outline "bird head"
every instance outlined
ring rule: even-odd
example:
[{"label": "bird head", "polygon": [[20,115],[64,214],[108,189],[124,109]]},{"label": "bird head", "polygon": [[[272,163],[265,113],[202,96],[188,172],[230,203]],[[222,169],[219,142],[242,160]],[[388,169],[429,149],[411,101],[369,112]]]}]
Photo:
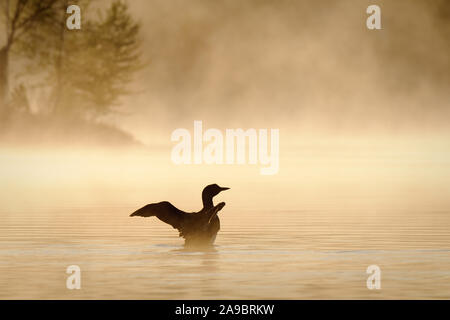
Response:
[{"label": "bird head", "polygon": [[202,194],[202,198],[212,198],[222,191],[230,189],[231,188],[225,187],[221,187],[216,184],[213,184],[206,186],[203,190]]},{"label": "bird head", "polygon": [[215,196],[222,191],[230,189],[227,187],[221,187],[216,184],[212,184],[205,187],[202,193],[202,197],[203,205],[204,208],[209,208],[213,206],[213,202],[212,200],[214,196]]}]

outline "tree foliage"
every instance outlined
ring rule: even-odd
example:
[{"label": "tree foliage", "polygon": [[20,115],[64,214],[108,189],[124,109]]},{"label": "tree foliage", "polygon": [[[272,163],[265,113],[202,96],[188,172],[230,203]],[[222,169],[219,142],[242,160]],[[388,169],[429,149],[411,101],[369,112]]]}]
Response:
[{"label": "tree foliage", "polygon": [[74,76],[71,85],[76,89],[82,100],[87,102],[85,106],[92,114],[103,114],[111,111],[113,107],[118,105],[122,96],[131,93],[127,85],[131,82],[135,72],[141,68],[139,46],[139,24],[135,22],[129,14],[127,5],[121,1],[114,1],[105,14],[100,14],[98,20],[90,21],[87,25],[87,31],[85,36],[82,40],[84,49],[78,60],[73,64],[77,69],[72,71]]},{"label": "tree foliage", "polygon": [[54,0],[3,0],[0,3],[0,22],[4,27],[2,37],[4,39],[2,44],[0,44],[0,115],[4,115],[7,104],[7,100],[9,88],[10,54],[16,43],[26,37],[32,31],[47,23],[55,13],[58,1]]},{"label": "tree foliage", "polygon": [[53,0],[52,10],[43,16],[36,27],[30,29],[17,40],[14,51],[17,56],[23,57],[23,63],[26,67],[25,77],[32,75],[38,79],[42,87],[48,88],[49,93],[47,110],[56,114],[67,117],[75,116],[89,118],[94,118],[112,111],[119,105],[123,96],[131,93],[128,86],[134,75],[142,66],[140,59],[140,43],[139,38],[140,26],[131,16],[126,2],[119,0],[114,0],[107,9],[97,9],[97,15],[92,14],[96,9],[92,9],[92,0],[70,1],[70,4],[78,4],[82,9],[82,30],[67,30],[65,22],[69,15],[66,12],[68,0]]}]

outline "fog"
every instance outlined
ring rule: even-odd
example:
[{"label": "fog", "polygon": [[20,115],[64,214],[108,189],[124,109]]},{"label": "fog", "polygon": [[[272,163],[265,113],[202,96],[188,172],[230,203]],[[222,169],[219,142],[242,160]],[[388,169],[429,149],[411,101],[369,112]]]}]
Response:
[{"label": "fog", "polygon": [[[18,16],[17,33],[12,34],[16,0],[0,0],[0,298],[13,299],[406,299],[449,299],[450,189],[450,0],[393,0],[127,0],[72,0],[81,7],[82,30],[66,30],[64,7],[64,0],[28,0]],[[172,132],[187,133],[193,153],[213,142],[195,138],[194,121],[202,121],[203,131],[222,137],[231,129],[277,132],[279,139],[279,165],[275,174],[263,175],[261,134],[257,151],[245,149],[247,163],[208,164],[175,164],[171,155],[179,141],[171,141]],[[132,212],[145,205],[166,200],[187,213],[202,209],[202,189],[212,183],[231,188],[214,197],[214,204],[224,201],[226,205],[220,212],[220,231],[211,252],[182,252],[183,241],[176,230],[154,218],[129,217]],[[381,30],[366,29],[366,8],[373,4],[381,5]],[[375,264],[382,269],[382,290],[368,290],[366,268]],[[67,267],[77,265],[82,271],[82,290],[67,290]],[[214,151],[226,153],[236,147],[226,145]],[[257,164],[249,164],[251,155],[259,155]],[[5,19],[6,4],[10,3],[10,19]],[[44,15],[31,15],[36,8]]]},{"label": "fog", "polygon": [[284,129],[283,139],[300,142],[303,135],[372,134],[441,135],[448,127],[450,64],[448,57],[450,50],[450,33],[449,4],[444,1],[435,1],[431,4],[420,1],[381,1],[382,19],[382,30],[368,30],[365,25],[366,15],[365,10],[371,1],[276,1],[227,1],[223,2],[193,1],[187,8],[182,1],[133,1],[132,8],[142,21],[145,52],[150,64],[142,73],[137,84],[142,93],[129,102],[135,112],[128,117],[117,120],[123,128],[130,128],[147,142],[166,138],[175,127],[191,127],[194,119],[202,120],[209,127],[278,128]]},{"label": "fog", "polygon": [[[366,9],[373,1],[197,1],[134,0],[128,2],[133,17],[141,22],[142,57],[144,64],[129,84],[132,94],[122,97],[117,112],[103,115],[96,121],[106,126],[99,130],[68,121],[47,132],[46,126],[12,126],[2,149],[2,204],[9,208],[47,206],[58,193],[58,201],[67,206],[105,204],[130,206],[169,198],[194,210],[200,205],[200,191],[207,183],[216,182],[233,188],[227,197],[240,207],[292,208],[324,205],[323,198],[339,199],[340,205],[358,207],[358,203],[347,199],[380,196],[384,205],[408,207],[412,193],[416,202],[428,206],[447,207],[445,191],[449,175],[448,163],[450,59],[450,4],[445,1],[377,1],[382,11],[382,30],[367,30],[366,25]],[[256,165],[173,165],[170,159],[170,151],[174,144],[170,139],[171,132],[178,128],[193,130],[193,120],[202,120],[205,128],[279,129],[280,133],[280,172],[273,176],[261,176]],[[47,108],[40,98],[45,90],[35,87],[28,92],[33,113]],[[106,7],[111,1],[99,1],[86,14],[95,16],[95,10]],[[364,206],[374,209],[378,200],[369,200]],[[22,70],[20,61],[11,68],[17,73]],[[20,81],[26,83],[36,79],[22,75]],[[27,142],[15,138],[28,133]]]}]

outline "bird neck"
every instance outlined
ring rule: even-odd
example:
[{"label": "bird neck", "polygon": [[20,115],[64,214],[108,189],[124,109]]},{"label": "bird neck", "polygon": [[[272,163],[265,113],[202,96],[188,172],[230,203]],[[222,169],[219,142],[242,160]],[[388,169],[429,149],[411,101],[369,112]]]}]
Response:
[{"label": "bird neck", "polygon": [[208,196],[202,196],[203,208],[204,209],[208,209],[213,207],[214,205],[213,206],[213,202],[212,198],[214,197]]}]

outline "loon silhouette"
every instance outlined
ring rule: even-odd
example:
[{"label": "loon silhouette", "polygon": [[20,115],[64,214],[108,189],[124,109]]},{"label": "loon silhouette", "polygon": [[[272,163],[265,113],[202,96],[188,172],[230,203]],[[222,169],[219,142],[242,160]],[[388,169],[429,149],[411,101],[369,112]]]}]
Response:
[{"label": "loon silhouette", "polygon": [[225,205],[224,201],[215,206],[213,204],[213,197],[222,191],[230,189],[226,187],[221,187],[216,184],[207,185],[203,190],[202,195],[203,208],[198,212],[188,213],[180,210],[167,201],[149,204],[139,209],[129,216],[151,217],[155,216],[162,221],[170,225],[179,231],[179,236],[185,238],[185,246],[202,245],[212,245],[220,228],[220,221],[217,214]]}]

